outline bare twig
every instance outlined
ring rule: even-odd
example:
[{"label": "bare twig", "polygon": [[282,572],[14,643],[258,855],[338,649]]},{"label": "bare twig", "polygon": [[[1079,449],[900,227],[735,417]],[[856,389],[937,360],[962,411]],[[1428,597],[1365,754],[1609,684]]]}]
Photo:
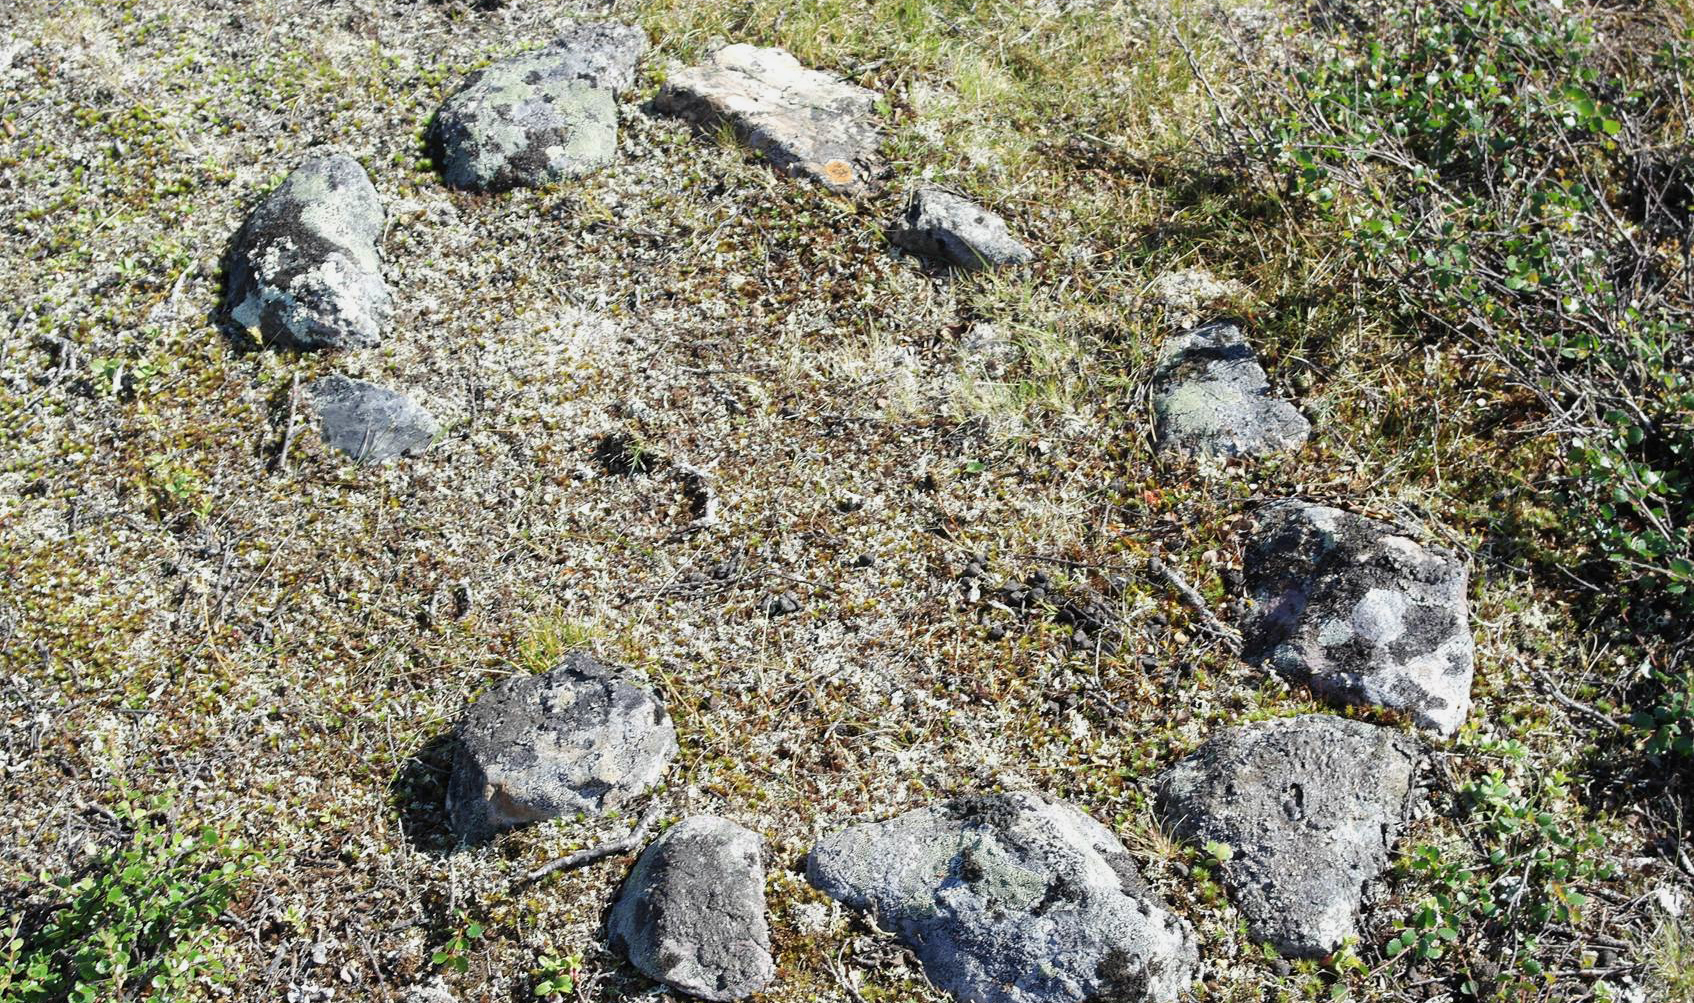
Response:
[{"label": "bare twig", "polygon": [[1155,556],[1148,560],[1148,571],[1168,584],[1189,607],[1199,616],[1206,627],[1228,643],[1238,648],[1242,645],[1241,635],[1216,617],[1203,596],[1177,571]]},{"label": "bare twig", "polygon": [[574,870],[610,857],[631,852],[645,841],[648,832],[659,817],[661,806],[656,799],[645,811],[633,829],[625,837],[554,859],[529,872],[525,877],[526,881],[532,882],[560,870]]},{"label": "bare twig", "polygon": [[276,470],[287,471],[287,457],[296,432],[296,421],[299,385],[299,376],[296,372],[292,377],[289,399],[289,408],[285,432],[275,464]]},{"label": "bare twig", "polygon": [[1623,727],[1610,716],[1590,706],[1568,697],[1546,673],[1536,670],[1534,674],[1548,690],[1556,701],[1567,708],[1574,711],[1615,731],[1622,731]]}]

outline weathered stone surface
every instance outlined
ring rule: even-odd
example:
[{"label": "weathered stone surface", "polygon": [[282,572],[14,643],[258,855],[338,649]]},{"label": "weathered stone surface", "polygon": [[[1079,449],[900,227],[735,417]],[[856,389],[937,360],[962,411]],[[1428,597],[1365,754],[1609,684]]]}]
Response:
[{"label": "weathered stone surface", "polygon": [[890,240],[902,249],[963,269],[976,270],[1026,263],[1033,257],[1028,248],[1011,236],[1003,218],[961,197],[938,189],[924,188],[914,193],[901,220],[889,233]]},{"label": "weathered stone surface", "polygon": [[633,85],[638,64],[649,48],[648,36],[641,27],[609,22],[575,24],[548,47],[560,56],[555,65],[562,74],[615,93],[626,90]]},{"label": "weathered stone surface", "polygon": [[439,424],[430,413],[403,394],[340,375],[331,375],[317,380],[307,386],[313,408],[319,417],[321,434],[327,443],[361,463],[380,463],[401,455],[416,455],[425,451],[440,430]]},{"label": "weathered stone surface", "polygon": [[1221,732],[1159,778],[1157,808],[1164,822],[1184,838],[1228,844],[1232,852],[1221,867],[1222,879],[1254,939],[1271,944],[1285,957],[1316,957],[1328,954],[1355,933],[1364,886],[1382,874],[1404,815],[1418,753],[1416,740],[1391,729],[1327,715],[1306,716],[1258,722]]},{"label": "weathered stone surface", "polygon": [[253,210],[232,243],[226,263],[227,281],[225,308],[230,318],[246,328],[258,330],[263,340],[305,349],[372,347],[379,342],[392,311],[391,295],[382,277],[376,245],[383,231],[384,211],[374,188],[360,163],[344,155],[328,155],[306,161]]},{"label": "weathered stone surface", "polygon": [[571,48],[551,47],[508,59],[470,75],[463,86],[437,110],[433,130],[446,183],[456,188],[496,193],[519,187],[537,187],[591,172],[613,161],[617,145],[616,111],[613,92],[583,78],[596,76],[600,63]]},{"label": "weathered stone surface", "polygon": [[1291,499],[1269,504],[1258,512],[1260,527],[1249,544],[1245,568],[1251,604],[1242,622],[1248,660],[1309,684],[1316,691],[1338,699],[1404,710],[1418,727],[1449,735],[1457,730],[1468,714],[1474,657],[1466,594],[1469,575],[1460,559],[1446,551],[1420,546],[1390,525],[1335,509]]},{"label": "weathered stone surface", "polygon": [[775,977],[765,899],[764,838],[732,822],[712,816],[694,816],[676,824],[647,847],[628,876],[607,921],[610,945],[646,975],[689,995],[712,1001],[737,1000],[763,989]]},{"label": "weathered stone surface", "polygon": [[1170,1000],[1190,985],[1198,959],[1192,932],[1144,882],[1124,847],[1111,832],[1073,807],[1026,793],[962,798],[907,813],[885,822],[857,825],[821,841],[810,854],[807,874],[814,885],[850,907],[866,910],[915,950],[932,982],[962,1000],[992,1003],[1075,1003],[1092,1000]]},{"label": "weathered stone surface", "polygon": [[746,144],[763,153],[780,172],[809,177],[836,191],[858,192],[880,167],[877,150],[881,138],[873,114],[877,95],[831,75],[804,67],[785,50],[737,44],[721,48],[706,63],[673,72],[654,101],[659,110],[689,118],[709,130],[727,121]]},{"label": "weathered stone surface", "polygon": [[1273,396],[1265,373],[1239,328],[1233,322],[1214,322],[1173,336],[1163,346],[1154,371],[1153,392],[1158,446],[1163,450],[1205,458],[1260,456],[1299,448],[1309,436],[1310,424],[1292,405]]},{"label": "weathered stone surface", "polygon": [[632,685],[590,656],[576,653],[545,674],[513,676],[492,687],[467,710],[457,729],[458,751],[446,795],[451,828],[465,840],[483,839],[497,830],[571,813],[598,814],[613,809],[660,780],[678,749],[674,727],[663,706],[650,692]]}]

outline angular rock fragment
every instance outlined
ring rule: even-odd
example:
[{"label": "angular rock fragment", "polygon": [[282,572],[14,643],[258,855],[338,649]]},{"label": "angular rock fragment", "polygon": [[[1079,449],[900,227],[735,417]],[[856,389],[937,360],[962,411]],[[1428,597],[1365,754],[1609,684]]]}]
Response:
[{"label": "angular rock fragment", "polygon": [[1268,504],[1256,515],[1261,526],[1249,543],[1244,570],[1251,604],[1242,621],[1246,658],[1340,700],[1403,710],[1419,727],[1451,736],[1469,712],[1474,655],[1467,600],[1468,573],[1462,561],[1445,550],[1423,547],[1384,523],[1332,508],[1291,499]]},{"label": "angular rock fragment", "polygon": [[1254,723],[1223,731],[1160,777],[1156,802],[1163,821],[1186,839],[1226,844],[1230,849],[1221,877],[1254,940],[1271,944],[1284,957],[1321,957],[1355,934],[1364,886],[1382,874],[1405,812],[1418,753],[1416,740],[1391,729],[1327,715],[1318,714]]},{"label": "angular rock fragment", "polygon": [[263,340],[305,349],[370,347],[379,343],[392,310],[390,293],[382,277],[376,245],[382,233],[385,213],[374,188],[360,163],[344,155],[326,155],[307,160],[255,208],[233,240],[227,260],[226,312],[236,323],[259,332]]},{"label": "angular rock fragment", "polygon": [[708,130],[727,122],[745,143],[764,154],[778,171],[788,175],[809,177],[838,192],[858,192],[881,166],[877,154],[880,137],[874,114],[876,94],[823,72],[806,68],[785,50],[737,44],[721,48],[706,63],[674,72],[654,100],[658,110],[688,118]]},{"label": "angular rock fragment", "polygon": [[1027,263],[1033,257],[1028,248],[1011,236],[1001,217],[961,197],[938,189],[926,188],[914,193],[900,222],[889,233],[890,242],[906,250],[962,269],[975,270]]},{"label": "angular rock fragment", "polygon": [[808,877],[815,886],[850,907],[866,910],[916,952],[932,982],[962,1000],[984,1003],[1080,1003],[1091,1000],[1171,1000],[1190,985],[1198,959],[1192,930],[1146,885],[1125,849],[1112,833],[1073,807],[1026,793],[962,798],[909,812],[886,822],[856,825],[819,842],[808,859]]},{"label": "angular rock fragment", "polygon": [[1272,395],[1267,377],[1238,326],[1223,320],[1172,336],[1163,346],[1153,374],[1153,397],[1159,449],[1203,458],[1256,457],[1299,448],[1309,436],[1310,423],[1290,404]]},{"label": "angular rock fragment", "polygon": [[670,828],[643,851],[624,884],[607,922],[610,945],[646,975],[688,995],[711,1001],[737,1000],[766,988],[775,974],[766,912],[764,842],[760,836],[732,822],[717,817],[694,816]]},{"label": "angular rock fragment", "polygon": [[576,29],[553,46],[507,59],[470,75],[463,86],[436,111],[432,135],[439,149],[444,180],[452,187],[481,192],[501,192],[520,187],[537,187],[591,172],[613,161],[618,139],[613,89],[627,84],[647,40],[638,30],[614,26],[588,26]]},{"label": "angular rock fragment", "polygon": [[430,413],[403,394],[340,375],[331,375],[312,382],[307,388],[325,442],[361,463],[381,463],[400,455],[419,455],[428,447],[440,430],[439,423]]},{"label": "angular rock fragment", "polygon": [[589,655],[575,654],[544,674],[512,676],[494,686],[468,708],[457,729],[458,749],[446,799],[451,828],[465,841],[476,841],[513,826],[572,813],[600,814],[613,809],[660,780],[678,749],[674,727],[662,704],[648,691],[632,685]]}]

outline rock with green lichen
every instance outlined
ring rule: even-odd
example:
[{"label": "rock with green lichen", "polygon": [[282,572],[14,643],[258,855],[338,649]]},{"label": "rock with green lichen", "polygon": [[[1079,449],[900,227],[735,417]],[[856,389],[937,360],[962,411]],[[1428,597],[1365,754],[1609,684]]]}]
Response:
[{"label": "rock with green lichen", "polygon": [[392,311],[391,295],[382,277],[376,246],[384,229],[384,209],[364,169],[348,155],[331,155],[312,158],[291,173],[281,186],[256,207],[232,242],[227,261],[226,313],[235,322],[258,333],[264,341],[302,348],[359,348],[377,345]]},{"label": "rock with green lichen", "polygon": [[1026,263],[1033,258],[1030,250],[1012,236],[1001,217],[962,197],[935,188],[923,188],[913,194],[900,221],[888,234],[892,243],[908,251],[961,269],[980,270]]},{"label": "rock with green lichen", "polygon": [[632,83],[636,63],[647,48],[646,37],[639,29],[616,25],[584,25],[572,30],[552,46],[504,60],[474,74],[437,111],[433,128],[445,181],[454,188],[495,193],[519,187],[536,187],[585,174],[611,163],[618,147],[614,91]]},{"label": "rock with green lichen", "polygon": [[633,867],[607,920],[608,938],[614,950],[628,957],[640,971],[690,996],[713,1001],[737,1000],[763,990],[775,976],[765,898],[765,843],[761,836],[735,823],[712,816],[694,816],[676,824],[647,847]]},{"label": "rock with green lichen", "polygon": [[1221,867],[1222,880],[1247,923],[1249,935],[1289,957],[1322,957],[1355,935],[1364,887],[1382,875],[1406,809],[1419,752],[1416,740],[1397,730],[1322,714],[1251,723],[1222,731],[1160,777],[1157,804],[1163,822],[1185,838],[1231,848]]},{"label": "rock with green lichen", "polygon": [[1296,449],[1309,438],[1310,424],[1292,405],[1272,395],[1266,374],[1238,326],[1225,320],[1176,334],[1163,346],[1154,372],[1153,393],[1157,439],[1161,450],[1204,458],[1255,457]]},{"label": "rock with green lichen", "polygon": [[1389,524],[1325,506],[1289,499],[1267,505],[1256,514],[1261,526],[1250,541],[1244,568],[1251,602],[1243,623],[1247,657],[1332,698],[1406,711],[1418,727],[1451,736],[1468,716],[1474,659],[1467,598],[1468,574],[1463,562],[1445,550],[1423,547]]},{"label": "rock with green lichen", "polygon": [[307,387],[313,408],[319,417],[321,434],[327,443],[361,463],[381,463],[402,455],[418,455],[428,447],[440,430],[440,425],[432,415],[405,395],[367,382],[332,374],[315,381]]},{"label": "rock with green lichen", "polygon": [[1146,884],[1124,847],[1110,831],[1071,806],[1027,793],[962,798],[913,811],[884,822],[856,825],[821,841],[809,855],[808,876],[814,885],[850,907],[866,910],[917,952],[930,981],[962,1000],[984,1003],[1065,1003],[1109,999],[1162,1001],[1176,998],[1192,982],[1198,957],[1193,932]]}]

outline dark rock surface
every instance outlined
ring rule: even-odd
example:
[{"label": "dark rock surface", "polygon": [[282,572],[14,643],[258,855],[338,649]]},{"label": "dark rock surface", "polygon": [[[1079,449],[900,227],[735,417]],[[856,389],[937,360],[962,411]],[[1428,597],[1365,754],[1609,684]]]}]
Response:
[{"label": "dark rock surface", "polygon": [[960,999],[988,1003],[1076,1003],[1093,1000],[1171,1000],[1190,985],[1198,959],[1192,932],[1145,883],[1123,846],[1111,832],[1071,806],[1027,793],[962,798],[909,812],[885,822],[856,825],[820,841],[808,859],[808,876],[814,885],[850,907],[866,910],[916,952],[932,982]]},{"label": "dark rock surface", "polygon": [[1364,887],[1383,873],[1404,815],[1419,752],[1417,742],[1401,732],[1363,722],[1318,714],[1248,724],[1219,733],[1160,777],[1156,802],[1162,821],[1185,839],[1226,844],[1231,850],[1221,868],[1222,880],[1247,923],[1249,935],[1289,957],[1319,957],[1334,951],[1346,937],[1354,936]]},{"label": "dark rock surface", "polygon": [[1335,509],[1291,499],[1268,504],[1256,514],[1261,526],[1249,543],[1245,566],[1250,605],[1243,619],[1246,659],[1308,684],[1316,691],[1338,699],[1406,711],[1417,726],[1451,736],[1468,715],[1474,658],[1467,597],[1468,574],[1463,563],[1448,551],[1420,546],[1391,525]]},{"label": "dark rock surface", "polygon": [[1163,346],[1152,377],[1157,442],[1161,450],[1205,458],[1250,457],[1297,449],[1309,438],[1310,423],[1290,404],[1272,395],[1266,374],[1240,329],[1233,323],[1222,320],[1174,335]]},{"label": "dark rock surface", "polygon": [[967,270],[976,270],[1027,263],[1033,257],[1028,248],[1011,236],[1002,218],[962,197],[938,189],[924,188],[914,193],[900,222],[889,231],[889,238],[895,245],[913,253]]},{"label": "dark rock surface", "polygon": [[499,830],[571,813],[598,814],[613,809],[660,780],[677,751],[674,727],[662,704],[651,693],[628,682],[589,655],[574,654],[546,674],[510,676],[490,689],[468,708],[457,729],[458,750],[446,797],[451,828],[465,841],[482,839]]},{"label": "dark rock surface", "polygon": [[737,1000],[766,988],[775,975],[765,901],[765,847],[763,837],[723,818],[696,815],[673,826],[646,848],[625,881],[607,922],[610,945],[646,975],[689,995],[712,1001]]},{"label": "dark rock surface", "polygon": [[305,349],[369,347],[378,344],[392,311],[391,295],[382,277],[376,246],[384,227],[384,209],[362,165],[346,155],[327,155],[307,160],[254,209],[233,241],[227,261],[226,313],[234,322],[257,332],[264,341]]},{"label": "dark rock surface", "polygon": [[330,375],[312,382],[307,389],[320,422],[320,430],[325,442],[361,463],[381,463],[401,455],[418,455],[426,450],[440,430],[440,425],[430,413],[403,394],[340,375]]},{"label": "dark rock surface", "polygon": [[881,167],[877,152],[881,137],[874,114],[876,94],[826,73],[804,67],[787,51],[742,43],[723,47],[702,64],[673,72],[654,101],[658,110],[688,118],[709,130],[726,121],[747,144],[765,155],[776,169],[788,175],[810,177],[834,191],[859,192]]}]

